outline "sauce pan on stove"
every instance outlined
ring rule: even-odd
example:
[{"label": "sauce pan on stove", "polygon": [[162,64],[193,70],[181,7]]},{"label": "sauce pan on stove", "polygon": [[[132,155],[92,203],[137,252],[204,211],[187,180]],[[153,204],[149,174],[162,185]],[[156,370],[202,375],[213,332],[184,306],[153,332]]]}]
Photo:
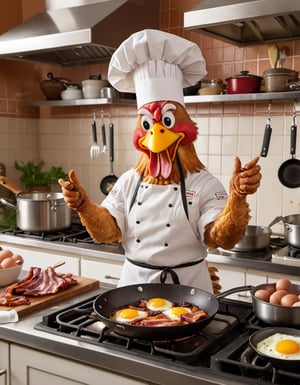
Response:
[{"label": "sauce pan on stove", "polygon": [[[181,285],[171,284],[140,284],[121,287],[107,291],[96,298],[94,305],[94,310],[102,322],[117,334],[133,338],[137,338],[147,340],[159,340],[176,339],[193,335],[209,323],[218,311],[219,305],[216,297],[212,294],[200,289]],[[149,299],[155,297],[160,297],[176,303],[187,301],[195,305],[204,310],[208,313],[208,317],[189,324],[183,325],[151,327],[147,326],[139,326],[123,324],[110,319],[111,314],[120,307],[137,302],[142,299]]]}]

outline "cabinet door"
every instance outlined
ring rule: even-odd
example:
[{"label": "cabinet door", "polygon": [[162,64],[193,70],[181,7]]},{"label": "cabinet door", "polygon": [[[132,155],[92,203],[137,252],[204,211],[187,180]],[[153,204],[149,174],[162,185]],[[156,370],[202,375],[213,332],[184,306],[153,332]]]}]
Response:
[{"label": "cabinet door", "polygon": [[110,284],[117,285],[121,275],[122,268],[122,264],[117,262],[106,262],[99,260],[93,260],[85,258],[82,258],[81,263],[81,275],[88,278],[92,278],[97,279],[101,282],[105,282]]},{"label": "cabinet door", "polygon": [[9,344],[2,341],[0,341],[0,385],[8,385],[9,383]]},{"label": "cabinet door", "polygon": [[145,385],[149,383],[112,373],[105,370],[99,369],[63,358],[40,352],[13,344],[11,347],[11,385],[97,385],[101,384],[110,385]]}]

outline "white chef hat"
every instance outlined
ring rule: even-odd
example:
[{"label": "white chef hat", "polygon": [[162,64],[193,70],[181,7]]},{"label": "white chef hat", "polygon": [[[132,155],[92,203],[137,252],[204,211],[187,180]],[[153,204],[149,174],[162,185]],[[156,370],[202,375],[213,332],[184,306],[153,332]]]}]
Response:
[{"label": "white chef hat", "polygon": [[108,80],[115,88],[122,92],[127,92],[136,93],[138,108],[149,102],[164,100],[176,101],[184,105],[183,88],[194,84],[206,75],[205,62],[200,49],[196,44],[189,41],[176,35],[157,30],[148,29],[133,34],[120,45],[113,55],[110,62],[108,72]]}]

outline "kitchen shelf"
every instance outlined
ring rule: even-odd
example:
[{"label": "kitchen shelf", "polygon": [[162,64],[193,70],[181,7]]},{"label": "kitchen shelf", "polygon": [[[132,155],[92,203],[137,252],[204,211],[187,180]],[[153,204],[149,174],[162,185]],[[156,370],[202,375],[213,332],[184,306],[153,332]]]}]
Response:
[{"label": "kitchen shelf", "polygon": [[184,100],[186,104],[195,103],[206,103],[239,102],[256,102],[278,100],[293,100],[300,99],[300,91],[288,91],[286,92],[273,92],[265,93],[267,92],[258,93],[236,94],[211,95],[201,95],[185,96]]},{"label": "kitchen shelf", "polygon": [[[295,100],[300,99],[300,91],[289,91],[287,92],[252,93],[242,94],[234,94],[212,95],[199,95],[185,96],[184,100],[186,104],[199,103],[223,103],[234,102],[238,103],[243,102],[257,102],[277,100]],[[123,105],[132,106],[136,105],[136,99],[128,99],[100,98],[96,98],[94,99],[61,100],[53,100],[49,101],[45,100],[39,101],[29,101],[27,105],[40,107],[45,106],[62,106],[60,107],[75,106],[100,105]]]},{"label": "kitchen shelf", "polygon": [[40,107],[45,106],[53,107],[57,106],[58,107],[77,106],[100,105],[123,105],[132,106],[136,105],[136,99],[117,98],[119,99],[113,98],[96,98],[94,99],[87,99],[65,100],[51,100],[33,101],[29,101],[27,105]]}]

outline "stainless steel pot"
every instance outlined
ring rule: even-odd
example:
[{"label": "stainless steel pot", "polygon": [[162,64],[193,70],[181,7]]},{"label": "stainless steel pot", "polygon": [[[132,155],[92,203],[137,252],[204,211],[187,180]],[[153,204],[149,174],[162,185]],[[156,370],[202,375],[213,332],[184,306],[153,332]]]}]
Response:
[{"label": "stainless steel pot", "polygon": [[0,199],[1,203],[15,210],[17,214],[17,227],[24,231],[36,231],[40,232],[55,231],[64,229],[70,227],[71,223],[71,214],[72,210],[67,206],[62,193],[54,192],[40,192],[24,193],[11,181],[5,177],[0,177],[0,184],[7,189],[16,195],[16,205],[14,202],[10,202],[3,198]]},{"label": "stainless steel pot", "polygon": [[236,244],[232,250],[237,251],[254,251],[258,250],[263,249],[269,246],[270,238],[272,232],[270,227],[261,226],[247,225],[246,232],[243,238]]},{"label": "stainless steel pot", "polygon": [[282,218],[282,221],[284,225],[284,235],[285,239],[289,245],[300,248],[300,216],[299,214],[297,215],[290,215]]},{"label": "stainless steel pot", "polygon": [[2,198],[0,202],[7,206],[16,210],[17,214],[17,227],[24,231],[39,231],[37,232],[46,231],[55,231],[67,228],[71,225],[71,210],[65,202],[62,193],[45,193],[36,192],[32,193],[28,193],[17,195],[17,204],[15,205]]},{"label": "stainless steel pot", "polygon": [[[258,299],[255,296],[256,291],[263,289],[275,288],[276,284],[272,283],[270,284],[262,284],[254,287],[250,285],[246,286],[237,287],[226,291],[218,295],[217,294],[217,298],[222,298],[234,293],[243,292],[249,290],[251,291],[252,303],[253,311],[257,318],[269,325],[276,326],[285,326],[292,327],[290,326],[300,327],[300,307],[290,307],[279,305],[272,304]],[[293,284],[293,291],[296,293],[300,293],[300,285]]]}]

